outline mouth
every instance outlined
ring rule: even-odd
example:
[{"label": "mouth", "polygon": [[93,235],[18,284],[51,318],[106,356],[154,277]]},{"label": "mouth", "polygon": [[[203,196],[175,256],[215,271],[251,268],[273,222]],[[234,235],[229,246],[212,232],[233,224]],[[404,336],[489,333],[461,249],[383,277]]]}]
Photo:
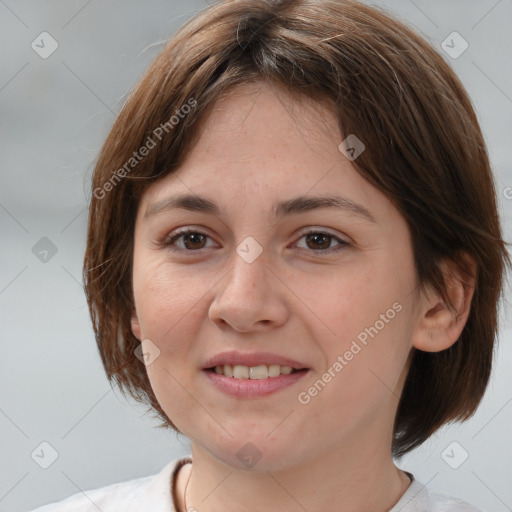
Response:
[{"label": "mouth", "polygon": [[305,372],[309,369],[305,368],[297,369],[287,365],[271,364],[262,364],[254,366],[223,364],[225,365],[218,365],[207,368],[205,370],[228,378],[239,379],[260,380],[277,378],[284,375],[289,375],[301,372]]},{"label": "mouth", "polygon": [[207,361],[203,368],[203,374],[213,386],[224,394],[241,399],[264,397],[278,392],[288,387],[292,386],[308,374],[311,369],[299,362],[288,358],[269,353],[243,353],[234,351],[219,354]]}]

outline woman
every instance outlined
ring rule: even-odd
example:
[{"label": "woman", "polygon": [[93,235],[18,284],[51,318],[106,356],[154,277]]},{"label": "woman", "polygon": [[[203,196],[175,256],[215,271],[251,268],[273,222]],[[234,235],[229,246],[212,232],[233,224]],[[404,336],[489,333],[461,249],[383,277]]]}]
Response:
[{"label": "woman", "polygon": [[350,0],[286,1],[233,0],[216,3],[187,23],[166,46],[134,89],[107,138],[94,172],[84,276],[89,307],[107,377],[156,412],[163,425],[183,433],[190,439],[192,456],[169,463],[158,475],[104,487],[37,510],[44,512],[65,510],[184,511],[416,511],[476,511],[470,504],[429,490],[393,461],[418,446],[449,421],[468,419],[480,403],[490,375],[504,267],[509,263],[499,224],[493,180],[483,138],[467,93],[448,65],[422,38],[381,11]]}]

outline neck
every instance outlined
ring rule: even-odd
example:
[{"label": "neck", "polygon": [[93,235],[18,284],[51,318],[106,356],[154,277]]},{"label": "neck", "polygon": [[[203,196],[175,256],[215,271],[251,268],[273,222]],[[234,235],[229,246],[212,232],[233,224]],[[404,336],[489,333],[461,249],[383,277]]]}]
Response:
[{"label": "neck", "polygon": [[187,482],[187,510],[199,510],[203,512],[235,512],[255,512],[263,509],[269,512],[283,512],[319,510],[337,512],[341,508],[346,512],[359,512],[370,510],[377,512],[387,512],[396,504],[410,484],[409,478],[394,465],[390,450],[382,450],[382,443],[370,443],[366,440],[360,443],[346,442],[343,448],[316,455],[301,465],[277,471],[256,471],[256,466],[251,470],[242,470],[226,465],[195,444],[191,444],[193,462],[191,472],[181,479],[179,498],[180,510],[184,510],[183,491]]}]

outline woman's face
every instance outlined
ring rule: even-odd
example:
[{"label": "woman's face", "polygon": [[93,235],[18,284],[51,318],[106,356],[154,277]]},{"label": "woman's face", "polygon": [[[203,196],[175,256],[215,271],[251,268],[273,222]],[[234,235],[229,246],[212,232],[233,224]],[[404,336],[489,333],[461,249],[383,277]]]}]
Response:
[{"label": "woman's face", "polygon": [[[134,334],[144,342],[148,375],[157,399],[169,418],[197,446],[228,465],[241,468],[254,466],[255,471],[286,469],[321,456],[363,447],[390,445],[394,417],[406,370],[416,318],[414,304],[416,280],[410,235],[406,222],[389,200],[355,171],[350,160],[337,148],[342,141],[335,117],[325,106],[306,100],[300,103],[283,91],[262,83],[256,89],[240,88],[216,106],[205,123],[199,141],[178,171],[151,185],[141,198],[135,229],[133,284],[136,310],[132,322]],[[177,205],[172,199],[190,194],[203,200]],[[307,203],[306,198],[325,199],[324,204]],[[217,363],[219,373],[206,369]],[[326,205],[335,196],[339,205]],[[177,236],[184,229],[193,234]]]}]

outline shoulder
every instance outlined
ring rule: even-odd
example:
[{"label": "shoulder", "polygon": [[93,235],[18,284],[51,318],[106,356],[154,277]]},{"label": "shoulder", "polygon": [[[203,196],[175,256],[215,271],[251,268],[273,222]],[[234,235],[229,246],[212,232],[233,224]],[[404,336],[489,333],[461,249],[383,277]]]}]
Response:
[{"label": "shoulder", "polygon": [[439,492],[430,489],[426,486],[419,482],[411,475],[413,479],[412,483],[400,500],[393,508],[390,512],[481,512],[485,512],[458,498]]},{"label": "shoulder", "polygon": [[171,488],[175,473],[182,465],[191,459],[185,457],[174,460],[167,465],[157,474],[108,485],[100,488],[80,492],[60,501],[41,506],[30,512],[99,512],[116,512],[120,510],[124,512],[145,512],[148,506],[154,512],[174,512]]}]

